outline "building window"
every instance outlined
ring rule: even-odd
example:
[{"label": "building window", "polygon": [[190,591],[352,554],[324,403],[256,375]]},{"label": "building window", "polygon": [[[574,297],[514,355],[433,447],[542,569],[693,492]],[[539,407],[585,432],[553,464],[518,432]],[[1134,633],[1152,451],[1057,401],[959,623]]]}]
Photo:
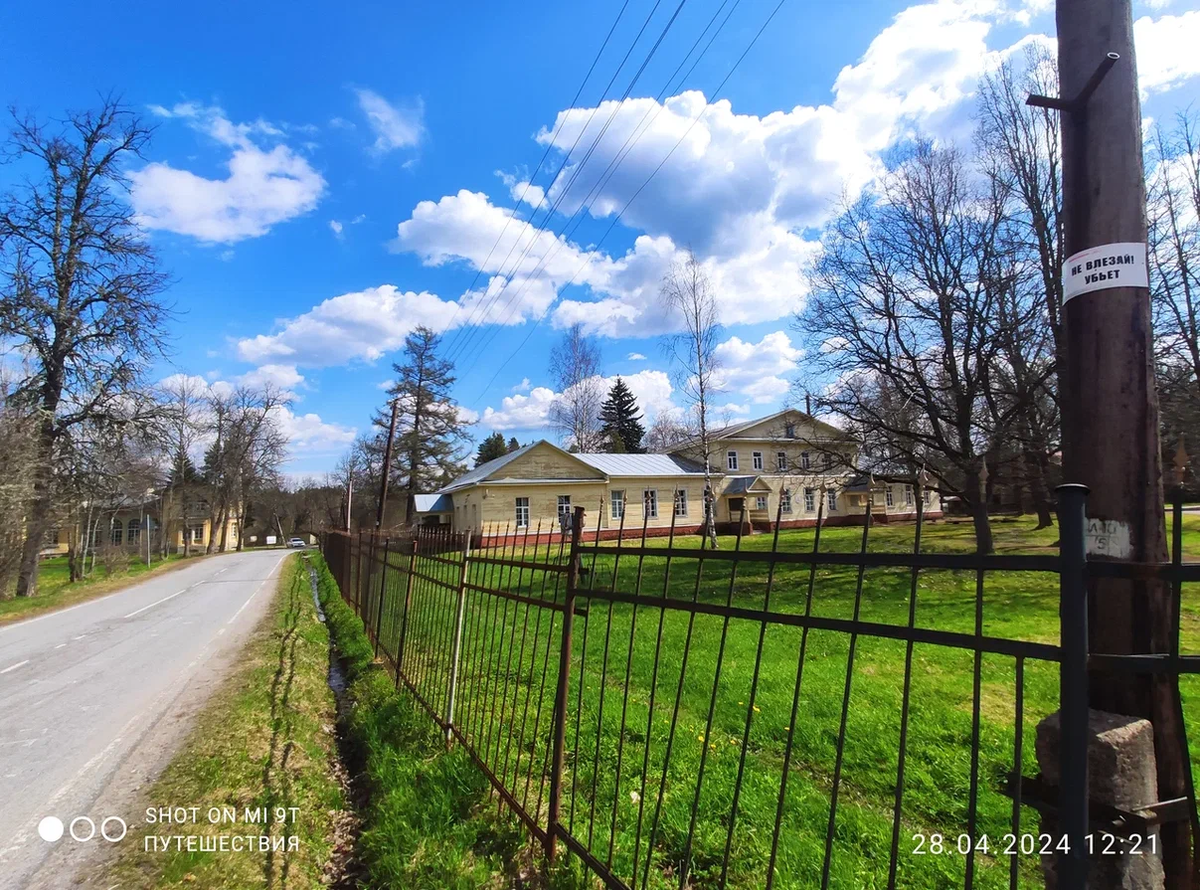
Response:
[{"label": "building window", "polygon": [[830,512],[838,510],[837,501],[837,492],[830,488],[827,492],[827,505]]},{"label": "building window", "polygon": [[814,512],[816,508],[815,503],[815,489],[811,488],[804,488],[804,506],[805,512],[810,513]]},{"label": "building window", "polygon": [[516,526],[519,528],[527,528],[529,525],[530,514],[529,509],[529,497],[517,497],[515,500],[515,514]]},{"label": "building window", "polygon": [[904,485],[904,501],[906,505],[911,506],[913,503],[913,487],[910,485]]},{"label": "building window", "polygon": [[610,496],[611,514],[611,518],[615,520],[619,520],[623,518],[625,509],[625,494],[624,490],[613,490]]},{"label": "building window", "polygon": [[768,497],[763,495],[758,495],[756,498],[756,510],[761,511],[766,511],[768,508]]},{"label": "building window", "polygon": [[674,493],[674,515],[677,517],[686,517],[688,514],[688,504],[687,491],[682,489],[677,489]]},{"label": "building window", "polygon": [[776,453],[776,462],[777,470],[781,472],[786,471],[787,467],[787,459],[786,452],[780,451]]},{"label": "building window", "polygon": [[559,495],[557,498],[557,514],[561,522],[563,515],[571,514],[571,499],[569,495]]},{"label": "building window", "polygon": [[756,451],[752,453],[752,464],[754,470],[763,470],[764,466],[763,453]]},{"label": "building window", "polygon": [[885,490],[886,507],[893,507],[895,502],[893,488],[890,484]]},{"label": "building window", "polygon": [[647,518],[658,518],[657,499],[657,491],[652,489],[646,489],[643,494],[643,500],[644,516]]},{"label": "building window", "polygon": [[796,438],[795,428],[794,424],[788,423],[785,427],[785,434],[786,438],[792,439]]},{"label": "building window", "polygon": [[738,454],[736,451],[727,451],[727,469],[735,471],[739,469]]},{"label": "building window", "polygon": [[111,530],[111,543],[118,546],[122,544],[123,530],[123,523],[119,520],[115,520],[112,525]]},{"label": "building window", "polygon": [[792,500],[790,490],[784,490],[781,495],[781,512],[789,514],[792,512]]},{"label": "building window", "polygon": [[923,496],[924,504],[927,506],[931,504],[931,492],[927,487],[923,492]]},{"label": "building window", "polygon": [[834,463],[834,458],[832,454],[826,451],[823,455],[823,465],[825,470],[831,470]]},{"label": "building window", "polygon": [[800,455],[801,468],[806,470],[810,468],[811,464],[809,452],[805,451]]},{"label": "building window", "polygon": [[138,543],[140,539],[140,532],[141,530],[139,520],[135,518],[130,518],[127,524],[127,539],[128,543],[133,544]]},{"label": "building window", "polygon": [[191,536],[191,543],[196,544],[202,543],[203,537],[203,526],[194,526],[190,528]]}]

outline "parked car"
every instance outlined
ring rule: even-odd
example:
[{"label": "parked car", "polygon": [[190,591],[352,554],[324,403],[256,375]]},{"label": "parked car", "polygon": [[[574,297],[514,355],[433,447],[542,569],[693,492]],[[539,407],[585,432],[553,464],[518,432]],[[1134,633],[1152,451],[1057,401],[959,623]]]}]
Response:
[{"label": "parked car", "polygon": [[307,543],[301,538],[297,537],[293,537],[288,542],[288,546],[292,548],[303,548],[307,547]]}]

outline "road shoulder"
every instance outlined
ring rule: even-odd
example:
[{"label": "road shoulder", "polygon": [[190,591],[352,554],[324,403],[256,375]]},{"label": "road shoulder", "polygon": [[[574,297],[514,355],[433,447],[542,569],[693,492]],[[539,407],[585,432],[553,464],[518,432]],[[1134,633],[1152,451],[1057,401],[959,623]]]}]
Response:
[{"label": "road shoulder", "polygon": [[[294,890],[322,886],[323,866],[329,858],[332,827],[343,806],[341,789],[330,768],[335,755],[335,701],[327,684],[328,636],[315,611],[306,567],[297,556],[285,561],[263,618],[239,652],[231,656],[232,667],[195,718],[186,741],[154,782],[137,795],[137,815],[114,860],[101,869],[89,869],[83,883],[89,886],[135,888],[190,886],[247,888],[286,885]],[[163,821],[158,809],[185,807],[182,821]],[[147,808],[157,811],[151,823]]]}]

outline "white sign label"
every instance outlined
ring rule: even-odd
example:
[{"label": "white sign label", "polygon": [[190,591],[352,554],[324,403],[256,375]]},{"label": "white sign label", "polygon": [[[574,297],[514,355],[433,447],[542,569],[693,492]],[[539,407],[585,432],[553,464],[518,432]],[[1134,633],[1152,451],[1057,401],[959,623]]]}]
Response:
[{"label": "white sign label", "polygon": [[1063,271],[1064,303],[1079,295],[1099,290],[1120,287],[1139,287],[1148,288],[1147,252],[1145,243],[1125,242],[1097,246],[1074,254],[1065,261]]},{"label": "white sign label", "polygon": [[272,545],[276,543],[277,539],[275,535],[266,535],[265,541],[267,545]]},{"label": "white sign label", "polygon": [[1114,520],[1087,519],[1086,550],[1088,555],[1108,556],[1120,559],[1128,559],[1132,553],[1131,531],[1129,524]]}]

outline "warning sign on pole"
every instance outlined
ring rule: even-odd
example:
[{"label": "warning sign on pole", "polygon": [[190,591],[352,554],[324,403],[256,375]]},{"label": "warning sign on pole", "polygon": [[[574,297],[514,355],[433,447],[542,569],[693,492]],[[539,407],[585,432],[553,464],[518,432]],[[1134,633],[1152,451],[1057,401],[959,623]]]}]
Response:
[{"label": "warning sign on pole", "polygon": [[1139,287],[1148,288],[1147,252],[1145,243],[1125,242],[1097,246],[1079,252],[1069,257],[1063,266],[1064,303],[1076,296],[1098,290],[1121,287]]}]

